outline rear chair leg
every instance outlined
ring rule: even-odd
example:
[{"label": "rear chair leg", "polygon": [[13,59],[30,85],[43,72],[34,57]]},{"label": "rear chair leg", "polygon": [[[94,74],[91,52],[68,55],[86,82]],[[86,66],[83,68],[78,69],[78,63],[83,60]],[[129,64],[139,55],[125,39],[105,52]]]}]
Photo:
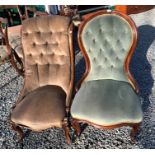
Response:
[{"label": "rear chair leg", "polygon": [[79,124],[76,120],[72,120],[71,122],[72,126],[73,127],[75,131],[77,136],[80,136],[81,130]]},{"label": "rear chair leg", "polygon": [[64,130],[66,139],[68,144],[71,144],[71,139],[70,132],[70,128],[69,128],[67,119],[64,119],[62,126]]},{"label": "rear chair leg", "polygon": [[140,125],[138,124],[134,125],[133,125],[130,135],[132,141],[135,141],[135,135],[139,132],[140,128]]},{"label": "rear chair leg", "polygon": [[22,141],[25,136],[23,131],[19,126],[12,122],[11,121],[11,125],[12,129],[16,131],[19,136],[19,142],[23,142]]}]

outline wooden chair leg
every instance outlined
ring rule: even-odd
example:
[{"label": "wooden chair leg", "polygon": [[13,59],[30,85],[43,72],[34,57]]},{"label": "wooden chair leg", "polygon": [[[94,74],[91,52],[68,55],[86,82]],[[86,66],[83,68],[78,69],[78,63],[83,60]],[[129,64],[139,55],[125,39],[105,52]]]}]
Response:
[{"label": "wooden chair leg", "polygon": [[133,125],[132,129],[130,134],[131,140],[135,142],[135,137],[138,132],[139,132],[140,126],[139,124],[135,124],[137,125]]},{"label": "wooden chair leg", "polygon": [[70,129],[68,125],[68,122],[65,118],[62,125],[62,126],[64,130],[66,139],[68,144],[71,144],[71,138],[70,133]]},{"label": "wooden chair leg", "polygon": [[23,142],[22,141],[25,136],[24,132],[23,131],[19,126],[12,122],[11,121],[11,126],[14,131],[16,131],[19,136],[19,142]]},{"label": "wooden chair leg", "polygon": [[75,131],[77,136],[80,136],[81,130],[79,124],[76,120],[72,120],[71,122],[72,126],[73,127]]}]

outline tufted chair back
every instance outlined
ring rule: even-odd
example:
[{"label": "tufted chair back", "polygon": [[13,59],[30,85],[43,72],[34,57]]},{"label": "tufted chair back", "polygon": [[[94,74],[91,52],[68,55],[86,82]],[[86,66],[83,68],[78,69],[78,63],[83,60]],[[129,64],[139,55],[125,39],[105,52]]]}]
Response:
[{"label": "tufted chair back", "polygon": [[101,13],[99,14],[94,16],[88,20],[83,24],[83,27],[80,33],[81,41],[82,45],[86,52],[90,63],[90,70],[88,75],[85,80],[86,81],[96,80],[103,79],[110,79],[129,82],[124,69],[124,64],[127,56],[133,44],[133,36],[135,35],[130,23],[124,18],[118,14],[116,13]]},{"label": "tufted chair back", "polygon": [[70,20],[68,17],[58,16],[45,16],[43,17],[39,17],[31,18],[27,20],[23,21],[22,32],[22,42],[24,54],[25,74],[25,92],[29,92],[39,87],[47,85],[56,85],[62,87],[63,90],[68,94],[70,82],[71,80],[71,65],[69,45],[69,31]]}]

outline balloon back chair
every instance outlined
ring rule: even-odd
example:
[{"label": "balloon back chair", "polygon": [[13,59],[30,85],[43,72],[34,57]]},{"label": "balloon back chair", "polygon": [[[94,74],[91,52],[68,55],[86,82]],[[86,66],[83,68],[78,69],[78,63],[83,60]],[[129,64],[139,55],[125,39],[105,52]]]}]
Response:
[{"label": "balloon back chair", "polygon": [[[132,126],[131,134],[133,137],[138,130],[141,122],[142,122],[143,116],[141,105],[138,95],[138,87],[129,70],[129,66],[130,60],[136,46],[137,38],[137,32],[136,27],[134,23],[130,17],[122,13],[115,11],[100,11],[85,15],[79,27],[78,38],[79,45],[84,57],[86,64],[86,70],[84,75],[77,85],[77,89],[78,91],[73,101],[71,108],[72,124],[80,122],[87,123],[94,126],[105,129],[109,129],[126,125]],[[79,129],[77,129],[79,135]]]},{"label": "balloon back chair", "polygon": [[40,131],[54,127],[63,128],[68,142],[70,142],[70,137],[68,125],[68,110],[70,106],[70,101],[72,92],[73,80],[73,75],[74,68],[73,63],[72,38],[72,30],[73,28],[71,23],[70,18],[61,16],[44,16],[27,19],[23,21],[22,28],[22,42],[24,57],[24,86],[15,105],[12,110],[10,117],[11,124],[14,130],[16,130],[22,140],[25,135],[21,127],[26,127],[31,130],[36,131]]}]

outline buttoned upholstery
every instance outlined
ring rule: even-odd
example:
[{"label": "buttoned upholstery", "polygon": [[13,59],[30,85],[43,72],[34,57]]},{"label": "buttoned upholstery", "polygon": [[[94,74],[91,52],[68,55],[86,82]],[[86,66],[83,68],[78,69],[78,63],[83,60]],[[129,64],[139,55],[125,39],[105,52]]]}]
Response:
[{"label": "buttoned upholstery", "polygon": [[81,120],[103,126],[110,126],[119,124],[124,123],[138,123],[142,121],[143,115],[140,101],[132,86],[129,81],[126,73],[124,69],[125,60],[133,44],[133,36],[135,33],[130,25],[126,19],[117,14],[105,14],[107,13],[95,16],[89,20],[85,21],[83,24],[82,31],[80,28],[80,37],[81,43],[84,48],[89,60],[90,64],[90,69],[74,99],[71,108],[71,113],[72,117],[76,119]]},{"label": "buttoned upholstery", "polygon": [[23,125],[37,131],[52,127],[62,127],[62,122],[66,114],[66,108],[69,104],[68,96],[70,95],[71,73],[71,58],[69,44],[69,32],[70,20],[68,17],[58,16],[46,16],[40,17],[31,18],[27,20],[23,21],[22,30],[22,42],[24,57],[25,79],[25,84],[23,92],[24,96],[12,111],[11,120],[17,124]]},{"label": "buttoned upholstery", "polygon": [[40,87],[46,85],[57,85],[63,88],[63,89],[67,94],[71,77],[70,72],[70,56],[68,36],[68,30],[70,21],[69,18],[65,17],[55,16],[57,17],[51,16],[45,16],[47,17],[42,17],[26,20],[23,22],[22,31],[22,41],[25,59],[25,72],[26,76],[25,81],[25,89],[29,91],[30,91],[38,87]]},{"label": "buttoned upholstery", "polygon": [[130,25],[121,17],[117,15],[100,15],[86,23],[81,35],[84,47],[86,50],[90,60],[90,66],[91,64],[90,72],[86,80],[86,81],[102,79],[113,79],[123,81],[128,81],[123,68],[125,59],[132,44],[132,30]]}]

